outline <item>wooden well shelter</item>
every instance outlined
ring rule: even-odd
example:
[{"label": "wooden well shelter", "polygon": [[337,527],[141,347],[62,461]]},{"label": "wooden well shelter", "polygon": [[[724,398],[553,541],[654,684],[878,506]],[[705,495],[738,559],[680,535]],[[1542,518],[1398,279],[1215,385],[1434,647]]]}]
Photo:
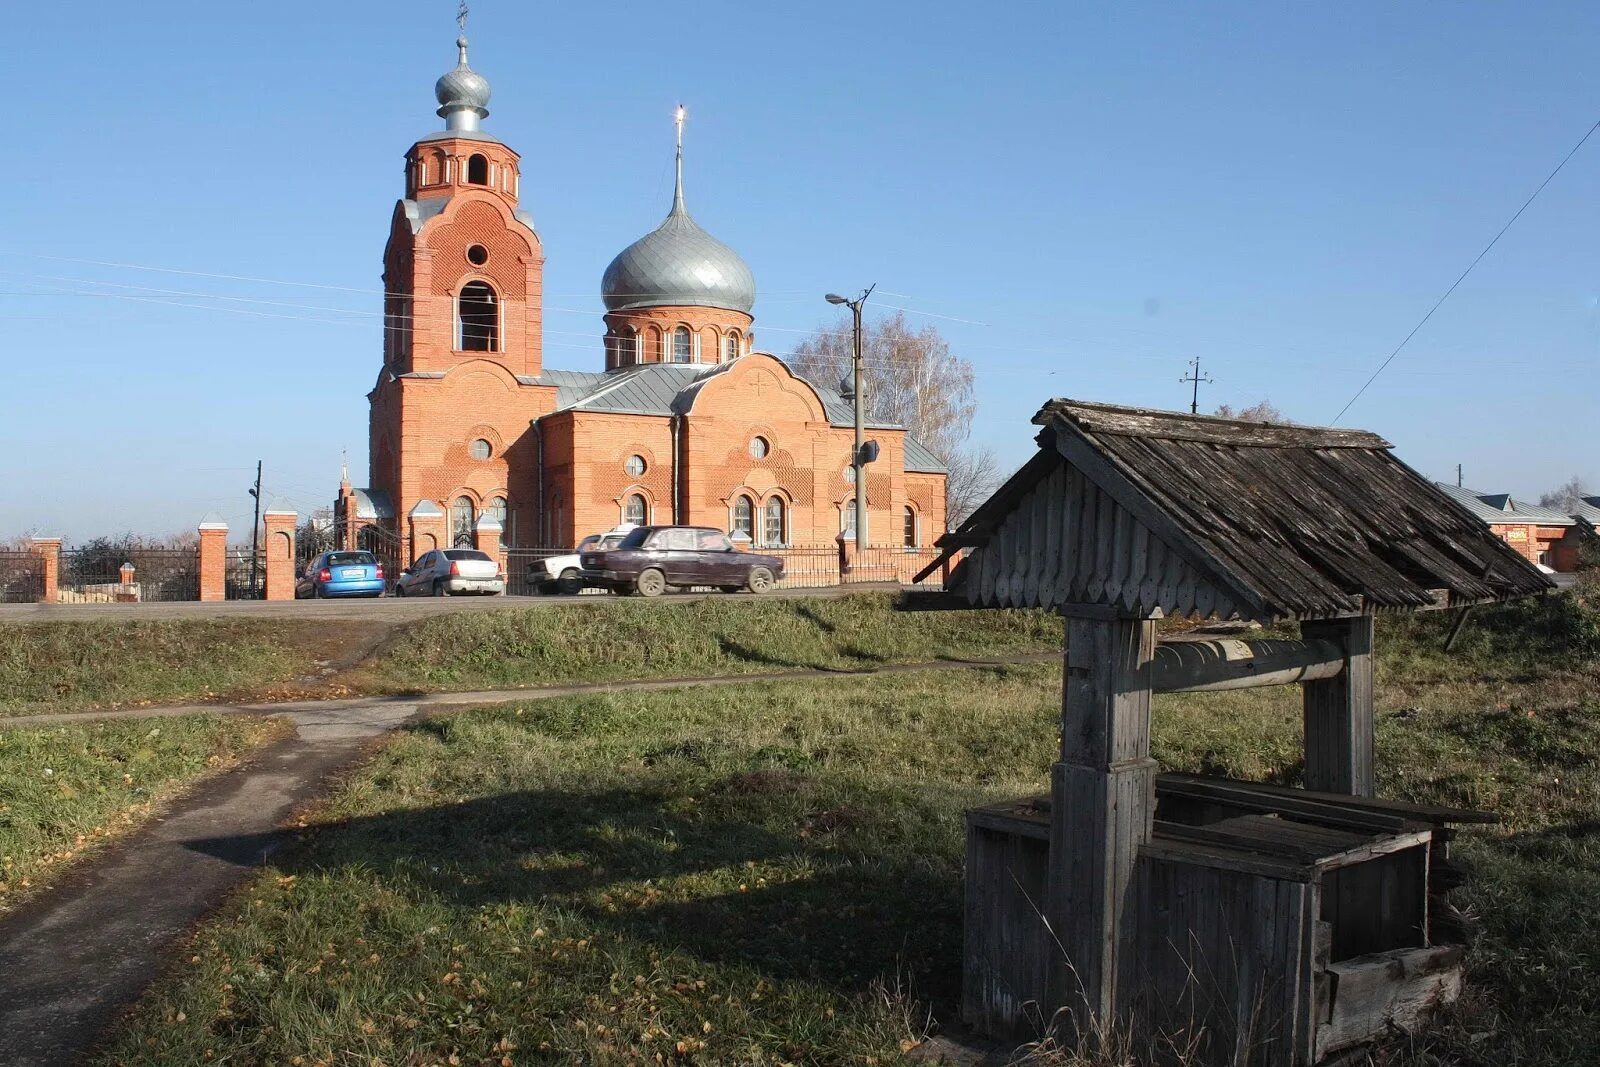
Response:
[{"label": "wooden well shelter", "polygon": [[[1547,592],[1550,582],[1431,482],[1393,456],[1389,442],[1362,430],[1273,425],[1056,399],[1037,414],[1039,452],[940,544],[946,558],[962,555],[949,580],[950,595],[977,608],[1051,608],[1066,617],[1060,753],[1048,792],[968,813],[963,1014],[970,1026],[997,1038],[1028,1038],[1049,1027],[1072,1038],[1115,1026],[1192,1035],[1201,1063],[1309,1065],[1394,1027],[1414,1027],[1460,990],[1461,950],[1441,899],[1460,877],[1448,861],[1451,823],[1493,820],[1484,814],[1376,799],[1374,773],[1374,616],[1379,613],[1462,608]],[[1301,684],[1305,727],[1304,790],[1203,776],[1160,774],[1150,754],[1151,693]],[[1168,617],[1300,625],[1297,640],[1208,639],[1197,633],[1157,642],[1156,620]]]}]

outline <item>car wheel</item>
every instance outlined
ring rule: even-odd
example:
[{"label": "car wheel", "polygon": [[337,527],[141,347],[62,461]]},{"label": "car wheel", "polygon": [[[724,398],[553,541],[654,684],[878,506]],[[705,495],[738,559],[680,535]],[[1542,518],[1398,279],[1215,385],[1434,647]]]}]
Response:
[{"label": "car wheel", "polygon": [[569,567],[563,570],[556,581],[556,591],[562,595],[572,596],[581,592],[583,585],[580,573],[577,569]]},{"label": "car wheel", "polygon": [[437,579],[432,583],[431,594],[434,597],[442,597],[448,595],[443,582]]},{"label": "car wheel", "polygon": [[405,595],[404,585],[397,583],[394,588],[393,596],[398,597],[404,597]]},{"label": "car wheel", "polygon": [[646,597],[654,597],[659,596],[667,590],[667,584],[663,574],[659,569],[651,568],[641,572],[635,582],[635,589],[639,595]]},{"label": "car wheel", "polygon": [[750,571],[747,584],[750,591],[756,593],[762,593],[770,591],[774,585],[774,576],[769,568],[757,566]]},{"label": "car wheel", "polygon": [[324,598],[325,594],[321,585],[317,583],[313,583],[311,587],[311,599],[320,599]]},{"label": "car wheel", "polygon": [[741,592],[743,587],[737,586],[722,586],[718,587],[721,592],[731,594]]}]

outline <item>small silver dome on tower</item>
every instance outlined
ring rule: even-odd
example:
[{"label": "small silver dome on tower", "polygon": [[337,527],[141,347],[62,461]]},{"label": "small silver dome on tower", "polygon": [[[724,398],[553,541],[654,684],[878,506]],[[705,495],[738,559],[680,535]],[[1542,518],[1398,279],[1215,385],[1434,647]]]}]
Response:
[{"label": "small silver dome on tower", "polygon": [[457,39],[459,58],[457,67],[437,80],[435,91],[440,106],[436,114],[446,119],[446,130],[475,131],[479,128],[481,120],[487,116],[491,90],[487,79],[470,68],[467,55],[468,41],[464,35]]},{"label": "small silver dome on tower", "polygon": [[756,295],[755,280],[749,267],[737,253],[702,229],[689,215],[684,204],[682,170],[682,110],[680,106],[675,194],[671,211],[661,225],[623,250],[608,266],[602,279],[602,297],[608,312],[662,306],[710,307],[751,313]]}]

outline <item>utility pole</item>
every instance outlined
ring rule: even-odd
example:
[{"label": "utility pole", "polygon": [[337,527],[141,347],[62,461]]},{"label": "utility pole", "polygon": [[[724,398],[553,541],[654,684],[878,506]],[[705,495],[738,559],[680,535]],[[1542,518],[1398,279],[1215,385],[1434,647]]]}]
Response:
[{"label": "utility pole", "polygon": [[1198,384],[1210,384],[1214,381],[1207,375],[1202,377],[1200,369],[1200,359],[1197,357],[1189,361],[1191,375],[1180,378],[1180,382],[1193,384],[1193,389],[1191,403],[1191,414],[1197,414],[1198,408]]},{"label": "utility pole", "polygon": [[858,550],[865,547],[868,539],[865,465],[862,308],[875,287],[875,282],[853,301],[834,294],[827,294],[826,299],[829,303],[846,305],[851,309],[853,317],[853,393],[854,415],[854,447],[852,455],[852,469],[854,477],[855,542]]},{"label": "utility pole", "polygon": [[262,461],[258,460],[257,473],[254,485],[249,489],[249,493],[254,499],[254,516],[252,526],[251,553],[251,595],[254,596],[258,587],[258,571],[259,563],[258,544],[260,525]]}]

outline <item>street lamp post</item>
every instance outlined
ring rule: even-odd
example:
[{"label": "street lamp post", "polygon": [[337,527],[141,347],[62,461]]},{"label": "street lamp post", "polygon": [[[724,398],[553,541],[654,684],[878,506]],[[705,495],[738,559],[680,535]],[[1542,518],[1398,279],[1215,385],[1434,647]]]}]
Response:
[{"label": "street lamp post", "polygon": [[865,547],[868,538],[865,463],[864,458],[864,407],[862,329],[862,307],[875,287],[875,283],[854,300],[830,293],[824,298],[831,304],[849,306],[853,316],[853,374],[854,446],[852,454],[852,469],[854,476],[855,543],[858,550]]}]

